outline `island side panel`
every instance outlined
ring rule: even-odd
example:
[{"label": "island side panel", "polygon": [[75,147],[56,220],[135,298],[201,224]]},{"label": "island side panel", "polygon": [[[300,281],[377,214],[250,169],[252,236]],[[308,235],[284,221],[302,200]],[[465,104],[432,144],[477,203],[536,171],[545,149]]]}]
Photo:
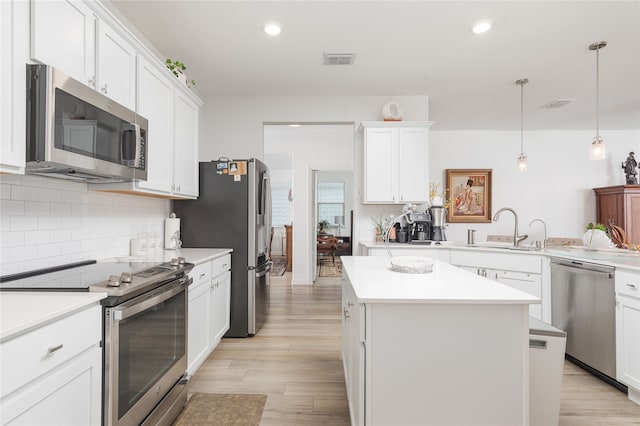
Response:
[{"label": "island side panel", "polygon": [[367,304],[366,345],[366,424],[371,425],[524,425],[528,424],[529,375],[528,328],[528,305],[416,304]]}]

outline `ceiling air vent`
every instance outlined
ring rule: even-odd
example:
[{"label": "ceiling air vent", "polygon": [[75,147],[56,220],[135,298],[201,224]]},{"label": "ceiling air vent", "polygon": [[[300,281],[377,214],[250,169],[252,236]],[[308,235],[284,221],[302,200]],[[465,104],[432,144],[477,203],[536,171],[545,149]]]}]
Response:
[{"label": "ceiling air vent", "polygon": [[576,100],[574,99],[555,99],[540,107],[540,108],[545,109],[555,109],[560,108]]},{"label": "ceiling air vent", "polygon": [[349,65],[353,64],[353,59],[354,61],[355,54],[351,53],[323,53],[323,65]]}]

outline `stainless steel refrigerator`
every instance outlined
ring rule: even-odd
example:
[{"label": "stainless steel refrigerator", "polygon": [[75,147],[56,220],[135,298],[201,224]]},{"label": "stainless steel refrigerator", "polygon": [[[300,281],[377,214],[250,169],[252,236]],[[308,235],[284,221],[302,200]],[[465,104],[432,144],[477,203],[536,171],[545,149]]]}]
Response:
[{"label": "stainless steel refrigerator", "polygon": [[231,309],[230,328],[224,337],[245,337],[256,334],[264,323],[269,311],[269,273],[272,263],[270,258],[271,230],[271,198],[268,166],[256,159],[240,160],[222,160],[199,163],[199,196],[198,200],[174,201],[174,211],[181,220],[181,238],[183,247],[198,248],[232,248],[231,293]]}]

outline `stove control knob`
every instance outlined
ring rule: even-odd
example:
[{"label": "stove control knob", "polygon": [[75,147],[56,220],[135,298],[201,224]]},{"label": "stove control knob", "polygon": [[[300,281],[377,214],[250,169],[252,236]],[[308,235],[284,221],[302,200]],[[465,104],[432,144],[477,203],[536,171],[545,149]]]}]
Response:
[{"label": "stove control knob", "polygon": [[112,275],[111,275],[108,280],[107,282],[107,286],[114,287],[119,287],[121,283],[120,278],[120,276]]},{"label": "stove control knob", "polygon": [[132,281],[132,274],[127,272],[123,272],[120,277],[120,281],[123,283],[131,283]]},{"label": "stove control knob", "polygon": [[169,263],[170,263],[171,266],[177,266],[175,267],[179,266],[179,259],[177,258],[172,258]]},{"label": "stove control knob", "polygon": [[178,263],[181,265],[185,264],[186,260],[184,257],[178,257]]}]

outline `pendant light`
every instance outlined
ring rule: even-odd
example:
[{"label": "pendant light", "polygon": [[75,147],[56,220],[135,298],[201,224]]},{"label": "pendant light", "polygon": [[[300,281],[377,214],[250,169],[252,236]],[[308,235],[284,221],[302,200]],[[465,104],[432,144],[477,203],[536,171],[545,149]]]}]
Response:
[{"label": "pendant light", "polygon": [[521,149],[520,154],[517,159],[518,168],[522,172],[527,171],[528,165],[528,158],[524,152],[523,145],[523,135],[524,131],[523,120],[523,113],[524,109],[523,105],[523,91],[524,85],[530,81],[526,78],[516,80],[515,84],[520,86],[521,92]]},{"label": "pendant light", "polygon": [[590,152],[590,160],[602,160],[606,158],[606,146],[602,138],[599,134],[599,50],[603,48],[607,45],[607,41],[599,41],[588,46],[590,51],[596,50],[596,134],[591,145]]}]

